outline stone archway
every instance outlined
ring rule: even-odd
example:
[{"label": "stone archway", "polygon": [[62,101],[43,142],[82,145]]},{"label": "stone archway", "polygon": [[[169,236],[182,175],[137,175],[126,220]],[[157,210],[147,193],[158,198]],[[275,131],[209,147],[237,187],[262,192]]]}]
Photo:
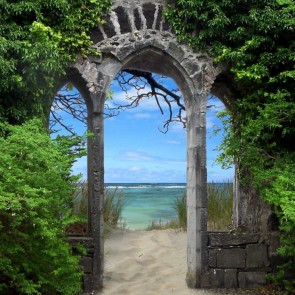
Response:
[{"label": "stone archway", "polygon": [[[223,270],[216,272],[218,264],[209,267],[209,257],[213,252],[208,250],[208,243],[214,241],[215,235],[208,238],[207,227],[207,179],[206,156],[206,115],[207,97],[216,78],[222,72],[222,68],[213,65],[212,59],[202,52],[194,52],[184,44],[180,44],[163,17],[163,0],[152,1],[148,0],[115,0],[113,4],[112,10],[107,17],[108,22],[92,32],[92,38],[95,42],[94,47],[102,54],[98,57],[92,56],[78,61],[68,70],[68,79],[72,81],[82,94],[87,104],[88,116],[88,129],[95,135],[88,141],[88,194],[89,200],[88,221],[93,249],[93,258],[91,266],[91,273],[88,277],[88,290],[101,290],[103,283],[104,251],[103,228],[104,172],[104,104],[110,84],[119,71],[126,69],[132,69],[162,74],[173,79],[182,93],[185,102],[187,118],[187,207],[188,225],[187,236],[188,240],[187,259],[187,283],[190,288],[210,287],[210,279],[216,279],[216,287],[227,286],[229,273],[236,283],[238,276],[237,271],[241,266],[231,266],[237,270],[229,272]],[[245,256],[246,251],[236,251],[234,255],[241,252]],[[255,236],[250,242],[257,241]]]},{"label": "stone archway", "polygon": [[123,69],[134,69],[143,71],[159,73],[174,79],[183,95],[186,107],[187,121],[187,191],[188,239],[187,260],[188,264],[187,279],[187,285],[194,288],[201,286],[201,274],[208,263],[207,246],[207,191],[206,148],[206,116],[207,96],[217,71],[213,66],[212,61],[208,56],[202,53],[194,53],[185,45],[179,44],[176,38],[170,31],[162,16],[163,8],[161,2],[151,3],[144,1],[118,1],[113,4],[113,9],[109,16],[110,20],[106,25],[93,32],[93,39],[97,41],[95,48],[103,54],[99,57],[91,57],[87,59],[78,61],[69,72],[69,77],[87,97],[88,119],[88,128],[95,136],[89,140],[88,149],[88,179],[89,201],[89,228],[94,244],[93,275],[93,289],[98,290],[102,288],[103,278],[104,249],[103,242],[103,215],[102,217],[104,186],[104,132],[103,111],[105,98],[112,79]]}]

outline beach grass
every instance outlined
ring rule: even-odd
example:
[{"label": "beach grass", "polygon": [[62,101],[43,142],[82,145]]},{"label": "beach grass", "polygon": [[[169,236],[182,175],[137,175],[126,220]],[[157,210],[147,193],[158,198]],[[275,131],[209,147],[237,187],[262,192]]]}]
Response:
[{"label": "beach grass", "polygon": [[232,222],[233,193],[233,184],[229,182],[220,185],[213,183],[209,183],[207,187],[208,205],[208,221],[207,226],[209,231],[226,231],[230,229]]},{"label": "beach grass", "polygon": [[[233,191],[233,184],[229,182],[220,184],[213,183],[208,183],[207,189],[208,203],[208,217],[207,226],[209,231],[225,231],[229,230],[232,222]],[[186,197],[186,193],[183,196],[176,199],[173,205],[173,207],[177,214],[177,218],[165,222],[159,221],[152,221],[146,230],[158,230],[172,228],[170,229],[174,229],[187,230],[187,216]]]},{"label": "beach grass", "polygon": [[[126,203],[126,199],[125,199],[122,191],[119,191],[117,187],[113,190],[107,189],[105,187],[104,198],[104,209],[103,213],[105,236],[114,228],[120,226],[124,226],[121,221],[122,215],[122,211]],[[84,227],[87,226],[87,219],[88,197],[87,182],[81,182],[77,184],[74,194],[72,208],[72,215],[78,217],[79,226],[85,231]],[[73,224],[72,227],[73,229],[77,228],[77,224]],[[81,224],[84,223],[85,225]]]},{"label": "beach grass", "polygon": [[174,229],[180,229],[180,228],[179,224],[178,219],[174,218],[176,219],[171,219],[167,221],[161,221],[163,220],[156,221],[152,221],[148,226],[146,229],[148,231],[153,230],[157,230]]},{"label": "beach grass", "polygon": [[114,227],[118,226],[121,220],[122,215],[122,211],[124,207],[126,204],[126,199],[125,199],[122,191],[118,191],[118,188],[113,189],[115,190],[105,189],[104,206],[104,213],[103,211],[104,219],[104,223]]},{"label": "beach grass", "polygon": [[186,230],[187,226],[187,212],[186,199],[186,195],[185,193],[182,197],[178,197],[175,201],[173,205],[173,207],[177,213],[177,217],[178,225],[179,229],[184,230]]}]

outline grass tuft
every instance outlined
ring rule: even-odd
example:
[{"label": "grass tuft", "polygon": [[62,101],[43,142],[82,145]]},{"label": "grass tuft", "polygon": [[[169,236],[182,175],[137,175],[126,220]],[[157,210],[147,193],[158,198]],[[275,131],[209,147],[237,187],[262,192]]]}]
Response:
[{"label": "grass tuft", "polygon": [[[113,189],[115,190],[105,189],[104,196],[104,209],[103,213],[105,234],[107,235],[111,230],[111,229],[116,227],[122,225],[121,220],[123,207],[125,206],[126,202],[122,191],[118,192],[118,188]],[[82,227],[84,235],[88,234],[87,233],[87,215],[88,201],[87,182],[82,182],[77,184],[74,192],[72,208],[72,216],[77,217],[78,221],[73,223],[68,230],[72,235],[77,234],[81,235]]]},{"label": "grass tuft", "polygon": [[165,222],[161,220],[157,221],[152,221],[148,226],[146,230],[148,231],[153,230],[157,230],[174,229],[180,229],[179,224],[177,219],[170,219],[172,220],[165,221]]},{"label": "grass tuft", "polygon": [[104,219],[104,223],[114,227],[118,226],[121,220],[122,213],[123,207],[124,207],[126,203],[126,199],[124,199],[123,191],[119,192],[118,193],[118,188],[113,189],[115,190],[106,189],[105,191],[104,204],[104,213],[103,211]]},{"label": "grass tuft", "polygon": [[216,184],[212,182],[208,184],[207,188],[208,202],[208,230],[213,231],[228,231],[232,223],[232,218],[233,196],[233,184],[229,182],[220,184]]},{"label": "grass tuft", "polygon": [[[230,228],[232,221],[233,190],[233,184],[229,182],[225,183],[217,184],[213,182],[208,184],[207,190],[208,200],[208,220],[207,225],[209,231],[226,231]],[[170,228],[174,229],[187,230],[187,214],[186,197],[186,193],[181,197],[177,198],[174,203],[173,206],[177,214],[177,218],[169,221],[164,222],[160,221],[152,221],[147,230],[154,230],[166,229]]]}]

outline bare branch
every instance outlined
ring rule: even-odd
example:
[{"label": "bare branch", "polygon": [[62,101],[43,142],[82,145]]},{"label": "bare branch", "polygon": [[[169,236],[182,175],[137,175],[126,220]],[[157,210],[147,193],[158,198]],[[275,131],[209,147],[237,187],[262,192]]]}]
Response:
[{"label": "bare branch", "polygon": [[[122,111],[137,107],[142,99],[148,98],[146,99],[154,98],[159,109],[162,115],[165,115],[163,105],[168,106],[168,119],[163,122],[163,125],[160,131],[166,133],[171,122],[181,122],[185,129],[186,123],[185,118],[183,115],[185,108],[183,104],[181,95],[177,95],[178,89],[170,89],[164,86],[162,81],[165,81],[166,77],[146,72],[135,70],[130,70],[126,69],[118,74],[115,79],[117,84],[125,94],[126,98],[127,104],[116,104],[114,101],[111,107],[107,100],[105,107],[105,118],[116,116]],[[66,85],[56,96],[51,111],[50,129],[52,129],[59,125],[62,128],[73,134],[73,128],[65,123],[62,118],[61,113],[67,114],[81,122],[87,127],[87,112],[84,100],[79,93],[73,93],[72,89]],[[129,95],[131,89],[135,90],[135,95]],[[177,106],[177,114],[174,114],[175,110],[175,106],[173,108],[173,104]]]}]

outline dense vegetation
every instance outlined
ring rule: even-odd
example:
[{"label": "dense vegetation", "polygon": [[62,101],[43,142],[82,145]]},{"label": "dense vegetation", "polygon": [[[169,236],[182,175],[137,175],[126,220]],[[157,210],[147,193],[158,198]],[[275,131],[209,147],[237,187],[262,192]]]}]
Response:
[{"label": "dense vegetation", "polygon": [[224,165],[235,162],[240,168],[240,176],[244,183],[249,183],[258,188],[262,197],[272,204],[280,222],[280,228],[284,233],[283,242],[280,253],[290,258],[290,265],[294,265],[295,241],[295,150],[293,142],[295,135],[295,101],[294,97],[295,87],[295,2],[291,0],[256,0],[252,1],[242,0],[207,0],[169,1],[170,6],[166,14],[180,40],[186,42],[195,49],[207,51],[218,62],[223,62],[228,69],[223,78],[233,97],[223,97],[229,107],[230,121],[225,122],[228,133],[221,146],[222,151],[220,159]]},{"label": "dense vegetation", "polygon": [[90,47],[92,43],[89,32],[98,22],[103,22],[102,12],[110,6],[110,0],[53,0],[49,1],[39,0],[30,1],[24,0],[10,1],[2,0],[0,6],[0,121],[7,120],[13,124],[23,122],[29,117],[45,114],[47,117],[56,90],[58,78],[64,76],[66,67],[80,56],[84,57],[88,54],[98,54]]},{"label": "dense vegetation", "polygon": [[[61,78],[65,75],[67,67],[78,58],[97,53],[93,51],[89,31],[99,22],[103,22],[103,13],[110,5],[110,0],[52,0],[48,1],[38,0],[31,1],[23,0],[1,0],[0,5],[0,241],[0,294],[76,294],[81,288],[81,272],[79,266],[79,258],[72,255],[69,245],[65,241],[65,228],[71,220],[69,210],[73,187],[73,182],[77,181],[76,177],[71,176],[71,165],[81,151],[76,153],[75,146],[81,147],[82,137],[49,139],[48,130],[44,130],[55,91]],[[41,119],[31,121],[35,116]]]},{"label": "dense vegetation", "polygon": [[73,187],[71,183],[77,181],[77,177],[71,175],[71,167],[75,158],[81,154],[73,149],[73,145],[78,143],[80,139],[59,137],[55,140],[51,140],[41,120],[30,120],[22,126],[13,126],[1,123],[1,128],[7,135],[0,137],[0,250],[0,294],[51,294],[55,292],[63,294],[76,294],[81,289],[81,272],[79,268],[79,257],[72,255],[70,245],[66,242],[64,229],[71,220],[70,216]]}]

